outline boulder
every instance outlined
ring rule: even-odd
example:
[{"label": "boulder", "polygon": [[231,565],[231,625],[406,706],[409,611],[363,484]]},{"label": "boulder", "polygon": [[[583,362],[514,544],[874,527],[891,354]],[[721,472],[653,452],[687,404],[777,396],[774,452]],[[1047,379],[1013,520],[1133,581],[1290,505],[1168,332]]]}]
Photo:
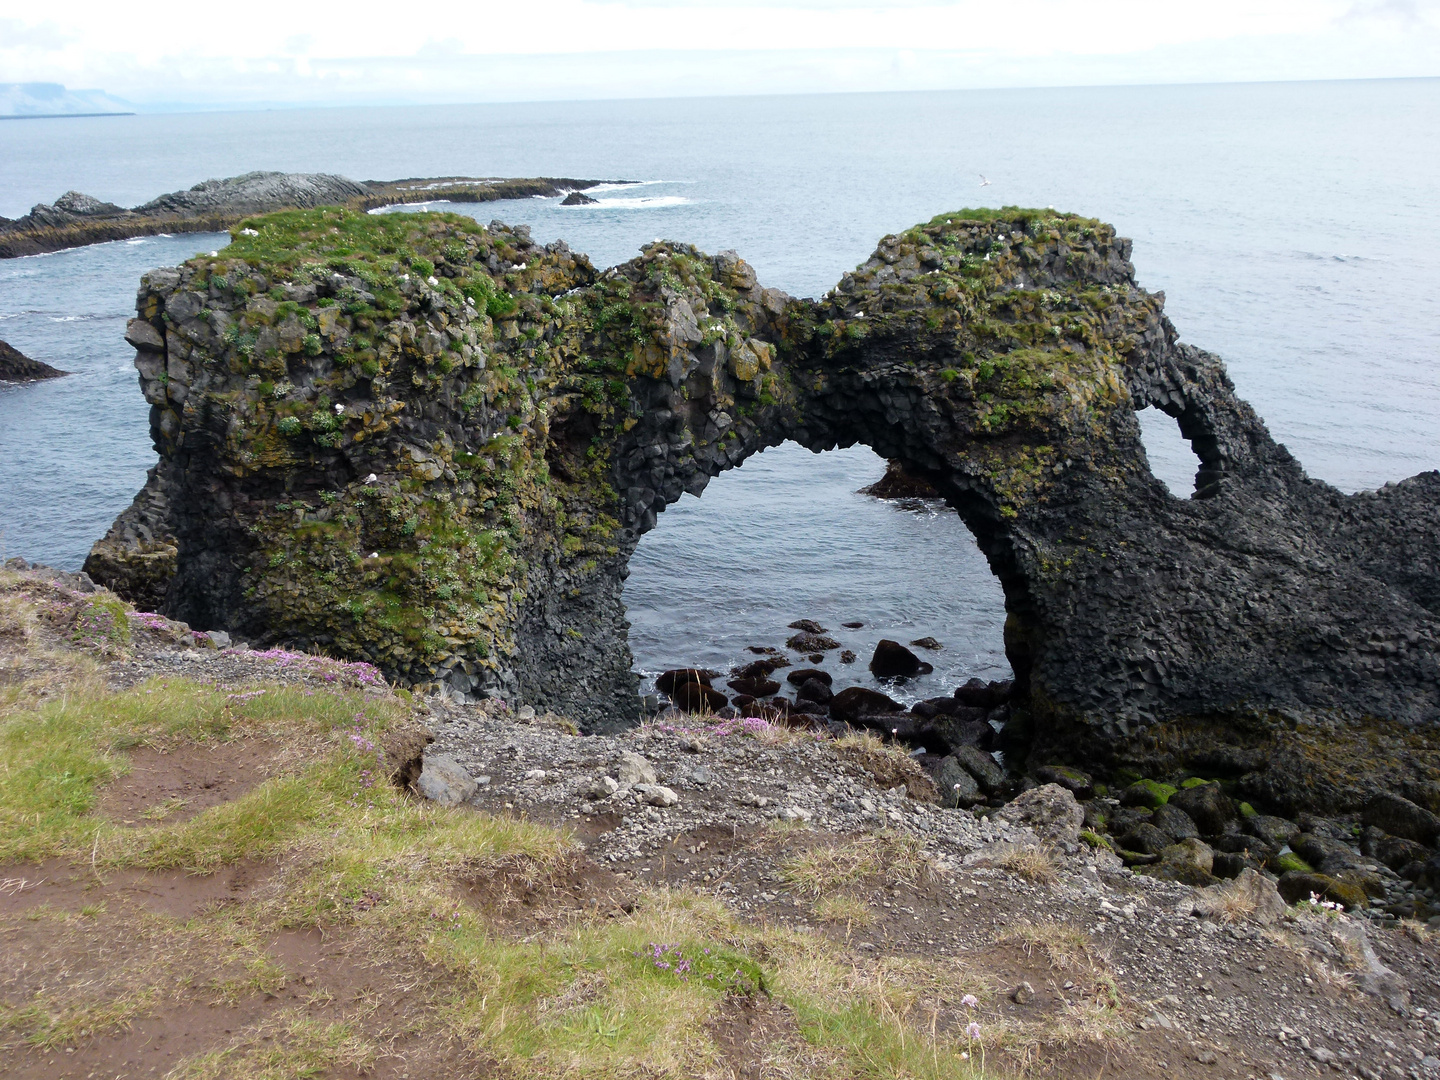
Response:
[{"label": "boulder", "polygon": [[1190,838],[1168,846],[1160,854],[1160,862],[1146,868],[1144,872],[1158,878],[1196,886],[1205,886],[1215,884],[1213,850],[1200,839]]},{"label": "boulder", "polygon": [[617,771],[617,777],[622,784],[638,785],[643,784],[655,784],[658,779],[654,766],[643,755],[630,751],[621,751]]},{"label": "boulder", "polygon": [[806,654],[822,653],[832,650],[841,648],[840,643],[827,635],[807,632],[801,632],[787,639],[787,647],[799,653]]},{"label": "boulder", "polygon": [[660,807],[670,807],[676,805],[679,801],[679,796],[674,790],[666,786],[650,783],[635,784],[635,793],[641,802],[650,805]]},{"label": "boulder", "polygon": [[800,685],[796,692],[796,700],[828,704],[834,696],[828,684],[817,679],[811,679]]},{"label": "boulder", "polygon": [[1226,832],[1229,825],[1239,820],[1239,811],[1234,801],[1228,797],[1217,783],[1204,783],[1187,788],[1183,788],[1170,797],[1167,804],[1175,806],[1187,813],[1194,821],[1202,835],[1218,835]]},{"label": "boulder", "polygon": [[694,682],[687,682],[677,685],[670,695],[676,706],[686,712],[714,711],[728,704],[728,698],[722,693],[705,684]]},{"label": "boulder", "polygon": [[422,796],[443,806],[459,805],[467,801],[477,790],[478,784],[463,767],[452,757],[441,755],[427,756],[423,760],[420,774],[415,783],[416,789]]},{"label": "boulder", "polygon": [[834,696],[830,703],[831,717],[842,722],[874,727],[885,726],[881,721],[904,711],[904,707],[886,695],[868,688],[855,686],[846,688]]},{"label": "boulder", "polygon": [[1013,681],[996,682],[992,681],[988,683],[977,678],[972,678],[954,691],[954,697],[963,705],[989,710],[995,708],[1009,700],[1013,687]]},{"label": "boulder", "polygon": [[841,651],[839,658],[839,662],[843,664],[849,664],[854,663],[857,659],[857,654],[852,650],[846,649]]},{"label": "boulder", "polygon": [[955,748],[950,757],[973,776],[987,795],[994,795],[1006,785],[1007,779],[1004,771],[990,754],[974,746],[962,745]]},{"label": "boulder", "polygon": [[1257,815],[1244,820],[1245,827],[1255,836],[1270,846],[1277,849],[1289,845],[1294,836],[1301,831],[1297,824],[1284,818],[1267,815]]},{"label": "boulder", "polygon": [[674,669],[663,672],[656,678],[655,687],[658,692],[673,695],[675,688],[686,682],[697,682],[707,686],[711,685],[714,679],[719,678],[719,673],[708,669],[689,668],[685,669]]},{"label": "boulder", "polygon": [[941,762],[935,776],[935,783],[940,795],[942,805],[954,807],[969,807],[984,801],[984,795],[975,779],[968,770],[964,769],[954,756],[946,756]]},{"label": "boulder", "polygon": [[1185,811],[1174,805],[1166,804],[1156,807],[1152,814],[1152,822],[1155,827],[1175,841],[1199,837],[1200,833],[1195,822]]},{"label": "boulder", "polygon": [[1122,806],[1155,808],[1166,803],[1178,791],[1174,786],[1147,779],[1142,779],[1131,784],[1120,794],[1119,801]]},{"label": "boulder", "polygon": [[1071,792],[1055,784],[1046,784],[1023,793],[995,813],[994,818],[1008,823],[1030,827],[1043,842],[1065,846],[1077,844],[1085,813]]},{"label": "boulder", "polygon": [[1367,829],[1362,841],[1362,853],[1372,857],[1396,872],[1414,862],[1422,862],[1430,856],[1430,851],[1423,845],[1407,838],[1391,836],[1378,829],[1372,827]]},{"label": "boulder", "polygon": [[1051,783],[1056,784],[1072,792],[1079,801],[1092,798],[1094,793],[1091,778],[1087,773],[1062,765],[1052,765],[1035,769],[1035,777],[1042,783]]},{"label": "boulder", "polygon": [[889,459],[884,477],[875,483],[859,489],[858,493],[881,499],[932,499],[941,497],[929,481],[911,475],[899,459]]},{"label": "boulder", "polygon": [[856,629],[863,628],[866,624],[862,621],[848,621],[841,624],[844,627],[850,629]]},{"label": "boulder", "polygon": [[599,201],[579,191],[573,191],[566,196],[559,205],[566,206],[594,205]]},{"label": "boulder", "polygon": [[828,634],[829,630],[816,621],[808,619],[800,619],[788,624],[788,628],[797,630],[812,634],[821,635]]},{"label": "boulder", "polygon": [[1134,826],[1119,838],[1117,842],[1118,846],[1124,850],[1137,852],[1147,855],[1159,855],[1175,841],[1149,822],[1143,822]]},{"label": "boulder", "polygon": [[771,696],[779,692],[781,685],[778,681],[767,679],[739,678],[732,678],[727,681],[730,689],[739,694],[754,697]]},{"label": "boulder", "polygon": [[791,662],[783,657],[772,657],[754,661],[734,670],[731,674],[733,678],[760,679],[766,679],[777,669],[791,666]]},{"label": "boulder", "polygon": [[1360,911],[1368,908],[1368,898],[1363,889],[1355,885],[1324,874],[1292,871],[1280,875],[1276,888],[1287,903],[1294,904],[1314,898],[1340,904],[1348,909]]},{"label": "boulder", "polygon": [[1194,910],[1197,914],[1233,921],[1243,919],[1265,925],[1279,921],[1285,914],[1286,902],[1277,889],[1275,882],[1252,868],[1246,867],[1239,871],[1232,882],[1205,887],[1193,899]]},{"label": "boulder", "polygon": [[932,651],[938,651],[944,648],[942,643],[932,636],[927,636],[913,640],[909,643],[911,646],[921,648]]},{"label": "boulder", "polygon": [[1378,828],[1389,834],[1433,847],[1440,836],[1440,817],[1406,798],[1393,794],[1380,794],[1367,803],[1363,812],[1364,825]]},{"label": "boulder", "polygon": [[794,685],[799,686],[812,679],[819,680],[827,686],[833,685],[833,676],[824,670],[816,668],[799,668],[786,673],[786,680]]},{"label": "boulder", "polygon": [[912,677],[933,669],[919,659],[910,649],[891,639],[882,639],[877,645],[869,665],[870,671],[878,678]]}]

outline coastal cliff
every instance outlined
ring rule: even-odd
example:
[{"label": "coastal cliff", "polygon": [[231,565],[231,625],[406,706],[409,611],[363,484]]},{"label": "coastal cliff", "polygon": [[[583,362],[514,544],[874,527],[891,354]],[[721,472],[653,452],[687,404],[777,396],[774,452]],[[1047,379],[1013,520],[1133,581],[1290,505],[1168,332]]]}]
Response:
[{"label": "coastal cliff", "polygon": [[[959,211],[881,241],[873,257],[817,302],[763,288],[743,259],[661,241],[603,274],[562,243],[535,246],[527,231],[448,215],[370,215],[347,209],[309,209],[241,221],[224,253],[146,275],[129,329],[160,459],[145,488],[87,560],[86,571],[124,596],[195,624],[371,661],[392,677],[462,695],[503,692],[606,731],[636,721],[640,709],[620,591],[634,545],[668,504],[761,449],[791,439],[815,451],[863,442],[935,488],[965,519],[1006,592],[1006,648],[1017,678],[1008,738],[1036,762],[1081,762],[1103,771],[1201,768],[1272,804],[1290,807],[1357,805],[1378,789],[1420,793],[1436,774],[1440,474],[1349,497],[1309,477],[1239,398],[1217,357],[1179,342],[1157,295],[1136,286],[1128,242],[1101,222],[1051,211]],[[1197,454],[1196,497],[1176,500],[1149,471],[1134,412],[1152,404],[1174,417]]]}]

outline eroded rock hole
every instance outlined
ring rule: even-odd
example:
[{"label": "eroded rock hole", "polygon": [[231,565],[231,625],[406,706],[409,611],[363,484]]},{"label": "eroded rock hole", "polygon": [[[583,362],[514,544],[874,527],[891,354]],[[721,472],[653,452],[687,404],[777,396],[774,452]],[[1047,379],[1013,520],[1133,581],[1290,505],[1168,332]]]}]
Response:
[{"label": "eroded rock hole", "polygon": [[[776,657],[790,661],[747,689],[795,697],[799,688],[788,676],[811,667],[823,673],[833,694],[853,686],[883,693],[905,705],[951,694],[969,680],[1000,681],[1011,678],[1003,642],[1004,600],[1002,589],[961,518],[939,500],[886,500],[859,493],[885,475],[886,462],[864,446],[815,454],[792,442],[758,454],[711,482],[700,498],[685,494],[639,542],[624,589],[631,647],[644,692],[654,694],[659,673],[685,667],[714,673],[713,687],[733,700],[732,672],[745,664]],[[909,678],[881,679],[868,666],[882,638],[899,642],[933,670]],[[802,635],[815,637],[810,649]]]},{"label": "eroded rock hole", "polygon": [[1152,474],[1164,483],[1172,495],[1178,498],[1190,498],[1196,491],[1196,473],[1200,462],[1190,443],[1182,434],[1177,420],[1152,405],[1135,413],[1141,429],[1141,436]]}]

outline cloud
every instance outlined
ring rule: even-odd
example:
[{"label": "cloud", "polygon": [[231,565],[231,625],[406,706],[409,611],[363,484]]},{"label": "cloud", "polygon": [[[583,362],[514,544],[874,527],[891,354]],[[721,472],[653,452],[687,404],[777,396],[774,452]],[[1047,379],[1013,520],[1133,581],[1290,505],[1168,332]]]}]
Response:
[{"label": "cloud", "polygon": [[81,35],[77,32],[48,21],[34,24],[25,23],[13,18],[0,18],[0,47],[6,50],[22,48],[51,52],[60,50],[70,43],[80,40]]},{"label": "cloud", "polygon": [[[143,24],[115,5],[75,0],[80,7],[72,29],[0,18],[0,68],[8,78],[100,87],[140,102],[242,107],[247,104],[402,103],[753,93],[1440,75],[1440,0],[1179,0],[1162,5],[1137,0],[814,0],[548,0],[544,8],[497,0],[430,0],[422,16],[391,18],[381,27],[331,3],[297,5],[291,0],[247,0],[247,27],[284,27],[284,34],[237,32],[230,9],[154,0]],[[1,16],[20,15],[18,0],[0,0]]]}]

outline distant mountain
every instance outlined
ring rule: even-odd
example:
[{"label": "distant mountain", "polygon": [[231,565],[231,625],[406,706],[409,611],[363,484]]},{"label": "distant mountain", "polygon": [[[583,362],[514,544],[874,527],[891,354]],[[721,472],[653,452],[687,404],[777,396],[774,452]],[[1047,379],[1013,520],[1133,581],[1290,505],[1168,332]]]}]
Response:
[{"label": "distant mountain", "polygon": [[0,83],[0,118],[134,113],[135,109],[131,104],[97,89],[83,90],[67,90],[62,84],[33,82],[29,83]]}]

